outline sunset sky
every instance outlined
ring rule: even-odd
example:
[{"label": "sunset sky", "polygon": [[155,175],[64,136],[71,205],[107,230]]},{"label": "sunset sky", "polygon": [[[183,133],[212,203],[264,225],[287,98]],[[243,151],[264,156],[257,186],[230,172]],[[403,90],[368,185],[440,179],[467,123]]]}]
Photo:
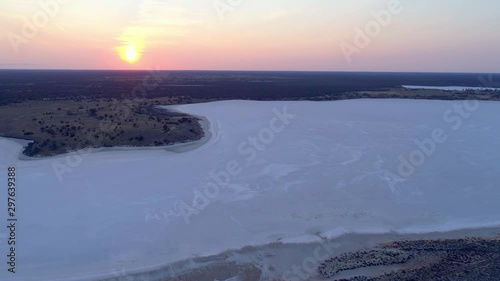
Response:
[{"label": "sunset sky", "polygon": [[[0,68],[73,69],[134,69],[259,70],[377,71],[405,71],[500,72],[500,1],[430,0],[391,0],[399,4],[398,13],[391,13],[388,7],[390,0],[131,0],[0,0]],[[375,23],[380,29],[362,46],[356,43],[357,30],[365,30],[366,26],[376,28]],[[392,16],[387,22],[376,21],[375,13]],[[345,46],[350,46],[358,50],[347,59],[345,55]]]}]

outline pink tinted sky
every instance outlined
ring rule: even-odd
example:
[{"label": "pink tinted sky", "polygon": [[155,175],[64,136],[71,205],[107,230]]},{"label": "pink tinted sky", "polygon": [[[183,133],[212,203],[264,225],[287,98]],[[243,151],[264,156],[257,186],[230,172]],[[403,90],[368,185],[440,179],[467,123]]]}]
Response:
[{"label": "pink tinted sky", "polygon": [[[0,68],[97,69],[145,69],[270,70],[382,71],[440,71],[463,72],[500,72],[500,2],[483,0],[476,1],[452,0],[433,1],[387,0],[230,0],[1,0],[0,5]],[[139,58],[133,64],[123,59],[125,50],[131,48],[139,52]],[[355,37],[365,37],[356,30],[364,30],[368,27],[374,34],[357,42]],[[384,15],[380,19],[375,14]]]}]

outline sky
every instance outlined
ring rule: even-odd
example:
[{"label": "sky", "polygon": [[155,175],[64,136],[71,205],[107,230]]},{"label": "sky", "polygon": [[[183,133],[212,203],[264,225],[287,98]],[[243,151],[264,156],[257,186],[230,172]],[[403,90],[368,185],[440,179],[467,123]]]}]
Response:
[{"label": "sky", "polygon": [[307,0],[0,0],[0,69],[138,69],[193,70],[271,70],[326,71],[405,71],[428,72],[473,72],[500,73],[500,1],[430,0]]}]

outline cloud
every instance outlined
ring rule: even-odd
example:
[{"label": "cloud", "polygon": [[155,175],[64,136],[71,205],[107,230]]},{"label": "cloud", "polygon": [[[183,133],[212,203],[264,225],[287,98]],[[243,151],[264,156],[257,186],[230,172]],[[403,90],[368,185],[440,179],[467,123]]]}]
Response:
[{"label": "cloud", "polygon": [[128,46],[132,45],[143,50],[149,47],[168,45],[174,44],[181,37],[187,36],[196,25],[200,23],[196,18],[194,14],[181,6],[181,2],[177,1],[143,0],[140,6],[136,20],[124,29],[120,37],[116,38],[119,46]]}]

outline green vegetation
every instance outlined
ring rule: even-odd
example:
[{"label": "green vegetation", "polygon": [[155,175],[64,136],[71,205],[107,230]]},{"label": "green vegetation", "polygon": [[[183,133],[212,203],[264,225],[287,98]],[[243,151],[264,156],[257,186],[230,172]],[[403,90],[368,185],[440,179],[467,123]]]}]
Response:
[{"label": "green vegetation", "polygon": [[169,98],[129,100],[105,99],[53,100],[30,101],[0,106],[0,118],[4,121],[0,126],[0,136],[32,140],[22,153],[28,156],[35,157],[52,156],[90,147],[141,146],[161,146],[198,140],[203,136],[203,130],[196,117],[156,108],[155,105],[172,104],[176,101]]}]

